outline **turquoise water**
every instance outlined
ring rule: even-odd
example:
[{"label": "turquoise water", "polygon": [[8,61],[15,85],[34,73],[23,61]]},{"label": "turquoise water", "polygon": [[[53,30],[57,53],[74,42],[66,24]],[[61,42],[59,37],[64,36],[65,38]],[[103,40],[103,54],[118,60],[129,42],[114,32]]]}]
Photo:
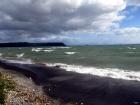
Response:
[{"label": "turquoise water", "polygon": [[79,46],[61,47],[51,47],[33,48],[0,48],[0,52],[1,58],[12,59],[30,59],[34,61],[40,62],[53,63],[62,63],[70,65],[78,65],[95,67],[102,68],[116,68],[123,69],[127,70],[140,71],[140,45],[113,45],[111,46]]}]

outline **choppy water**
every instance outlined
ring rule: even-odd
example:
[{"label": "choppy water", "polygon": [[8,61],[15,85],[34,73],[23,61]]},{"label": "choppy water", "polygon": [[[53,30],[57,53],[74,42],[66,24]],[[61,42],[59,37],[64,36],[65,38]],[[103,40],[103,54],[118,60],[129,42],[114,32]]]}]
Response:
[{"label": "choppy water", "polygon": [[66,69],[70,71],[74,71],[82,73],[88,73],[96,75],[113,77],[114,78],[131,79],[136,80],[140,80],[140,45],[114,45],[110,46],[81,46],[61,47],[52,47],[32,48],[0,48],[0,54],[1,58],[8,59],[16,59],[20,61],[25,60],[26,62],[31,60],[32,61],[41,62],[45,63],[49,65],[61,65],[61,67]]}]

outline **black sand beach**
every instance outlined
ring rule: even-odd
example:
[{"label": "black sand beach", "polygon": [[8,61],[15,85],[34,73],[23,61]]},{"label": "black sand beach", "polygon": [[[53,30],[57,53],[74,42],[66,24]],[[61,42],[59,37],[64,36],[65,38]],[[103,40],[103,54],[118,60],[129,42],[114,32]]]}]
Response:
[{"label": "black sand beach", "polygon": [[140,82],[136,81],[132,81],[120,79],[116,79],[105,77],[101,77],[93,75],[87,74],[82,74],[74,72],[69,72],[65,70],[58,67],[47,67],[46,65],[40,64],[27,64],[15,63],[4,60],[0,60],[0,67],[11,70],[19,72],[30,78],[31,77],[34,82],[38,85],[42,86],[45,93],[50,96],[56,99],[61,99],[65,101],[66,102],[74,102],[79,104],[90,105],[140,105]]}]

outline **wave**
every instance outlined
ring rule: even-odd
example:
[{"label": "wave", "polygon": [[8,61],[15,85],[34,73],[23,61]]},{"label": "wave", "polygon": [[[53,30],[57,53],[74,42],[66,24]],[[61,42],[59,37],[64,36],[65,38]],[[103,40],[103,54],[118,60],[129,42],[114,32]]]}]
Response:
[{"label": "wave", "polygon": [[[48,96],[62,100],[66,100],[68,102],[72,102],[77,104],[78,105],[85,105],[83,104],[90,105],[132,105],[136,104],[139,105],[140,99],[140,83],[136,81],[132,81],[120,80],[108,78],[104,78],[96,76],[87,75],[83,75],[76,73],[67,72],[63,70],[56,67],[45,67],[45,65],[41,66],[37,65],[28,65],[14,64],[7,62],[9,61],[4,61],[0,60],[0,65],[1,63],[2,68],[10,69],[22,73],[27,77],[31,77],[31,78],[37,85],[41,86],[44,91]],[[66,70],[73,69],[74,72],[75,70],[76,69],[83,72],[81,73],[85,73],[86,69],[86,68],[90,70],[90,68],[93,70],[93,67],[84,67],[82,66],[77,67],[76,65],[70,65],[58,63],[57,64],[63,65],[61,66],[68,69]],[[98,71],[97,69],[96,72]]]},{"label": "wave", "polygon": [[32,50],[30,51],[35,52],[39,52],[43,49],[39,48],[32,48]]},{"label": "wave", "polygon": [[10,58],[12,59],[6,58],[1,58],[1,60],[6,60],[7,62],[14,63],[27,64],[34,64],[34,62],[30,59],[23,59],[25,58],[19,59],[14,59]]},{"label": "wave", "polygon": [[4,53],[0,53],[0,58],[3,54]]},{"label": "wave", "polygon": [[64,52],[65,54],[72,55],[78,53],[76,52]]},{"label": "wave", "polygon": [[[71,71],[84,74],[90,74],[103,77],[107,77],[119,79],[130,80],[140,81],[140,71],[132,71],[114,68],[100,68],[92,67],[77,65],[70,65],[62,63],[43,63],[46,64],[48,66],[56,66],[66,70],[67,71]],[[28,64],[32,64],[36,62],[34,62],[30,59],[15,59],[17,60],[13,59],[15,60],[8,60],[8,62],[15,63]]]},{"label": "wave", "polygon": [[131,50],[136,50],[136,48],[130,47],[126,47]]},{"label": "wave", "polygon": [[52,49],[70,49],[72,47],[52,47]]},{"label": "wave", "polygon": [[132,71],[119,69],[115,68],[117,69],[113,68],[103,68],[89,67],[78,65],[69,65],[61,63],[49,64],[47,62],[47,65],[52,66],[60,66],[62,68],[67,70],[68,71],[72,71],[85,74],[89,74],[105,77],[109,77],[118,79],[133,80],[140,81],[140,72],[138,71]]},{"label": "wave", "polygon": [[45,52],[53,52],[55,50],[42,50]]},{"label": "wave", "polygon": [[70,49],[72,47],[47,47],[49,48],[44,48],[44,50],[51,50],[64,49]]},{"label": "wave", "polygon": [[123,52],[127,54],[133,54],[138,52]]},{"label": "wave", "polygon": [[31,51],[34,52],[42,52],[40,51],[45,52],[52,52],[56,50],[57,49],[70,49],[72,47],[47,47],[43,48],[32,48]]},{"label": "wave", "polygon": [[47,52],[52,52],[55,51],[50,49],[50,48],[32,48],[32,52],[42,52],[40,51]]},{"label": "wave", "polygon": [[15,55],[18,57],[16,58],[21,58],[26,54],[23,53]]}]

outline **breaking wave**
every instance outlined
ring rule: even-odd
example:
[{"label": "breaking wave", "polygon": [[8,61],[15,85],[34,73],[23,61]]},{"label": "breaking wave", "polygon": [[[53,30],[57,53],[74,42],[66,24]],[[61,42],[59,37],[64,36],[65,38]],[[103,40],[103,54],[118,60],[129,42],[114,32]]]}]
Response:
[{"label": "breaking wave", "polygon": [[53,52],[55,50],[51,50],[50,48],[32,48],[32,52]]},{"label": "breaking wave", "polygon": [[0,58],[3,54],[4,53],[0,53]]},{"label": "breaking wave", "polygon": [[136,48],[132,47],[126,47],[131,50],[136,50]]},{"label": "breaking wave", "polygon": [[103,68],[89,67],[77,65],[69,65],[61,63],[57,63],[53,64],[48,64],[46,65],[53,66],[60,66],[62,68],[67,70],[68,71],[72,71],[85,74],[90,74],[104,77],[108,77],[115,78],[119,79],[132,80],[140,81],[140,73],[138,70],[137,72],[135,71],[124,70],[115,68]]},{"label": "breaking wave", "polygon": [[30,59],[23,59],[25,58],[19,59],[12,59],[6,58],[8,59],[4,58],[1,58],[1,60],[6,60],[7,62],[14,63],[27,64],[34,64],[34,62]]},{"label": "breaking wave", "polygon": [[16,58],[21,58],[26,54],[23,53],[15,55],[18,57]]},{"label": "breaking wave", "polygon": [[78,52],[64,52],[65,54],[70,55],[76,54]]},{"label": "breaking wave", "polygon": [[[131,80],[140,81],[140,71],[132,71],[112,68],[100,68],[92,67],[77,65],[69,65],[61,63],[43,63],[46,64],[48,66],[57,66],[64,69],[68,71],[71,71],[84,74],[90,74],[103,77],[107,77],[119,79]],[[20,60],[22,59],[18,60],[18,59],[16,60],[8,60],[8,62],[14,63],[29,64],[33,64],[36,62],[34,62],[30,59],[24,59]]]}]

